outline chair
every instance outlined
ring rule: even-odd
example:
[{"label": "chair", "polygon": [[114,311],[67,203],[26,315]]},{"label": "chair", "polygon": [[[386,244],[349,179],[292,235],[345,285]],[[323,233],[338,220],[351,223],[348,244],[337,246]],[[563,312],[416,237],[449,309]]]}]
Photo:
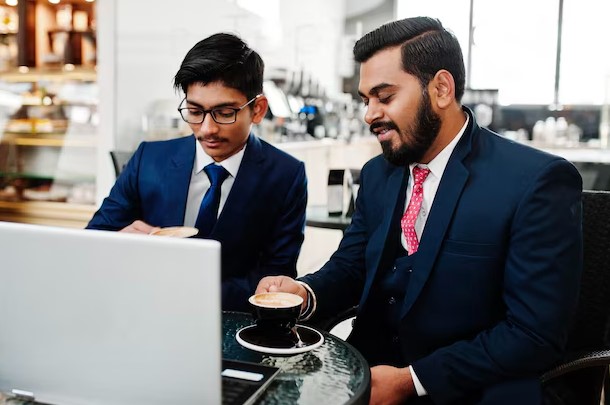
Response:
[{"label": "chair", "polygon": [[332,333],[334,328],[341,323],[348,320],[352,319],[352,325],[357,313],[358,307],[357,305],[351,307],[344,311],[334,316],[322,319],[318,318],[311,322],[306,322],[310,325],[327,332]]},{"label": "chair", "polygon": [[[561,364],[542,375],[541,380],[545,389],[547,404],[577,404],[581,405],[592,404],[599,405],[602,390],[610,394],[608,383],[608,367],[610,363],[610,267],[609,261],[610,243],[610,192],[585,190],[582,197],[583,207],[583,269],[578,306],[573,325],[568,336],[567,353]],[[606,404],[610,403],[606,398]]]},{"label": "chair", "polygon": [[610,165],[605,163],[589,162],[575,162],[574,165],[579,171],[583,179],[583,188],[591,190],[602,190],[606,191],[610,190]]},{"label": "chair", "polygon": [[115,172],[116,177],[118,178],[122,171],[134,152],[132,151],[110,151],[110,155],[112,160]]}]

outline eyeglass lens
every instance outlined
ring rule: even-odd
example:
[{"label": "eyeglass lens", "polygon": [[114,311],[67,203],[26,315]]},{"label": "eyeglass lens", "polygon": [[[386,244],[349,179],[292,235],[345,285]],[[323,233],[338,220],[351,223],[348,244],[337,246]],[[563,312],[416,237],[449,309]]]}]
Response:
[{"label": "eyeglass lens", "polygon": [[[199,124],[203,122],[206,114],[210,113],[215,122],[221,124],[230,124],[236,122],[237,113],[261,96],[261,93],[240,107],[239,108],[227,107],[216,108],[211,110],[205,110],[193,107],[184,107],[178,108],[183,120],[191,124]],[[186,99],[185,98],[181,104],[182,105]]]},{"label": "eyeglass lens", "polygon": [[235,122],[237,110],[229,108],[220,108],[206,111],[196,108],[181,108],[180,111],[184,120],[190,123],[197,124],[203,122],[206,114],[210,113],[215,122],[220,123],[231,123]]}]

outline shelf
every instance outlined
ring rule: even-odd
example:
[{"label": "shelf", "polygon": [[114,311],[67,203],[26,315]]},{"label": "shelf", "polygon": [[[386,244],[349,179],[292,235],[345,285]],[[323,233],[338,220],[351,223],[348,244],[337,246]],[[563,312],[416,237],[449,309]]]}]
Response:
[{"label": "shelf", "polygon": [[95,180],[95,176],[72,174],[57,173],[49,174],[30,172],[4,171],[0,171],[0,178],[9,179],[25,179],[49,181],[72,184],[89,182],[94,184]]},{"label": "shelf", "polygon": [[0,178],[9,179],[17,179],[19,178],[36,180],[53,181],[54,177],[51,175],[46,175],[38,173],[17,172],[11,171],[13,172],[4,172],[0,171]]},{"label": "shelf", "polygon": [[4,134],[0,136],[0,143],[5,143],[20,146],[29,146],[68,147],[79,147],[92,148],[97,147],[98,141],[97,136],[78,135],[72,136],[59,133],[36,133],[32,134],[28,133],[10,132],[4,132]]},{"label": "shelf", "polygon": [[92,205],[55,202],[23,201],[17,202],[0,201],[0,221],[5,221],[57,226],[71,227],[76,228],[84,228],[95,212],[96,206]]},{"label": "shelf", "polygon": [[15,69],[9,70],[11,71],[0,72],[0,80],[8,82],[29,82],[52,81],[58,81],[63,82],[73,80],[78,81],[93,82],[97,80],[97,71],[93,68],[76,67],[71,71],[64,70],[60,68],[54,69],[30,68],[28,72],[20,72]]},{"label": "shelf", "polygon": [[50,104],[45,104],[41,101],[36,101],[24,100],[21,105],[24,107],[70,107],[74,106],[97,107],[98,104],[97,101],[70,101],[62,100],[53,102]]}]

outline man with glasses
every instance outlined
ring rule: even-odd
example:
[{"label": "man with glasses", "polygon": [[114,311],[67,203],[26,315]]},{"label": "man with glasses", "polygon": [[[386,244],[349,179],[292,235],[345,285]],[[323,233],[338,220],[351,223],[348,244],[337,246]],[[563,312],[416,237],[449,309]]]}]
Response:
[{"label": "man with glasses", "polygon": [[88,225],[88,229],[99,229],[148,234],[160,227],[186,225],[199,229],[198,237],[219,240],[222,245],[222,307],[226,310],[248,310],[248,298],[254,291],[259,280],[266,275],[296,275],[296,262],[304,237],[305,210],[307,201],[307,181],[303,163],[263,141],[251,133],[252,124],[261,123],[269,105],[263,93],[263,78],[264,64],[260,56],[236,36],[222,33],[213,35],[197,43],[187,54],[174,79],[174,87],[186,94],[177,109],[194,133],[190,136],[166,141],[143,142],[128,163],[107,197]]}]

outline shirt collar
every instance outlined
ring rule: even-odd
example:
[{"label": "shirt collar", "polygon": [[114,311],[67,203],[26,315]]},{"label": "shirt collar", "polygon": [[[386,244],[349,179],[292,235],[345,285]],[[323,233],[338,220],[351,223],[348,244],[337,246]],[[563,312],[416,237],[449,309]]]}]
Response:
[{"label": "shirt collar", "polygon": [[[233,178],[235,178],[241,164],[247,145],[247,142],[242,149],[233,155],[226,159],[218,163],[226,169]],[[198,140],[196,140],[196,154],[194,168],[194,172],[198,173],[202,171],[204,167],[211,163],[215,162],[210,156],[206,154],[203,148]]]},{"label": "shirt collar", "polygon": [[456,146],[459,141],[463,135],[468,125],[470,119],[468,114],[466,114],[466,120],[463,126],[458,133],[448,145],[434,158],[426,165],[417,163],[412,164],[409,166],[410,172],[411,177],[413,171],[414,166],[427,167],[430,171],[435,177],[440,179],[447,165],[452,153]]}]

